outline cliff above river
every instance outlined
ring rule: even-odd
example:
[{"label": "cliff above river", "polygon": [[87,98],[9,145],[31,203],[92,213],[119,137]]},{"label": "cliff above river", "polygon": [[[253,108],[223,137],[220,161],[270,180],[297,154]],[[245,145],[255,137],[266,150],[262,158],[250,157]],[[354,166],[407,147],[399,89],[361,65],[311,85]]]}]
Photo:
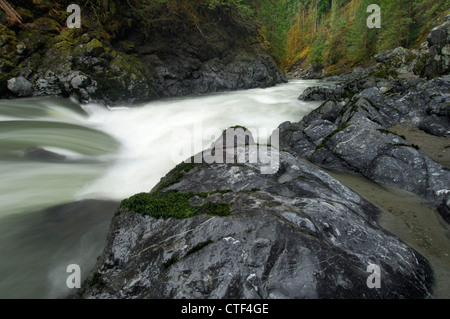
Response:
[{"label": "cliff above river", "polygon": [[236,8],[224,6],[212,7],[202,2],[171,2],[155,4],[148,8],[134,7],[135,2],[122,3],[109,0],[107,8],[87,2],[81,9],[81,28],[67,28],[67,8],[71,1],[23,1],[13,4],[24,24],[10,22],[4,12],[0,10],[0,98],[38,96],[71,97],[81,102],[97,102],[110,105],[135,103],[165,97],[272,86],[285,80],[284,74],[272,57],[268,43],[260,36],[256,27],[244,23]]}]

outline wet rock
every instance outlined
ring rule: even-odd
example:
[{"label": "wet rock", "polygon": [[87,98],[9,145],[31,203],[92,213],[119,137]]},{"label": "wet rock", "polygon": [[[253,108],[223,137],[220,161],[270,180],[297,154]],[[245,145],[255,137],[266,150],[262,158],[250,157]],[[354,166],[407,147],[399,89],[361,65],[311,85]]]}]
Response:
[{"label": "wet rock", "polygon": [[[240,48],[231,48],[221,54],[221,58],[211,55],[202,63],[197,55],[191,54],[189,49],[179,53],[169,59],[150,59],[146,60],[154,67],[157,75],[156,84],[156,90],[159,95],[165,97],[193,94],[200,94],[210,92],[229,91],[233,90],[272,86],[286,81],[284,75],[279,69],[271,57],[265,51],[252,47],[244,49]],[[138,50],[144,50],[139,47]]]},{"label": "wet rock", "polygon": [[435,115],[425,119],[420,123],[418,127],[425,132],[432,135],[444,137],[450,136],[450,121],[448,117],[439,117]]},{"label": "wet rock", "polygon": [[12,92],[15,96],[22,97],[28,97],[32,95],[34,90],[33,91],[33,86],[28,80],[23,77],[16,77],[7,81],[7,87],[11,93]]},{"label": "wet rock", "polygon": [[448,74],[450,70],[450,15],[446,17],[445,22],[441,25],[432,30],[427,40],[427,44],[429,52],[429,56],[425,64],[423,75],[429,78],[432,78],[441,75]]},{"label": "wet rock", "polygon": [[447,197],[443,202],[438,208],[438,211],[442,217],[446,222],[450,224],[450,196],[447,196]]},{"label": "wet rock", "polygon": [[[217,22],[217,28],[208,40],[192,23],[188,17],[158,23],[157,30],[149,38],[146,30],[129,30],[120,35],[121,41],[116,42],[94,33],[81,30],[64,28],[64,22],[47,16],[39,17],[40,13],[36,13],[36,19],[17,34],[1,24],[0,52],[2,57],[0,64],[0,97],[19,96],[45,96],[71,98],[83,103],[98,103],[106,105],[131,104],[145,102],[159,98],[272,86],[286,81],[284,74],[270,53],[270,48],[257,37],[255,32],[246,31],[230,26],[229,16]],[[6,80],[20,77],[26,78],[32,83],[33,92],[27,87],[10,84],[10,90],[6,90]]]},{"label": "wet rock", "polygon": [[[196,299],[321,298],[422,298],[428,295],[433,281],[429,266],[425,259],[392,235],[382,230],[375,221],[378,209],[325,173],[285,152],[280,152],[279,171],[270,175],[259,174],[258,164],[197,164],[178,181],[162,190],[200,194],[192,200],[196,206],[208,202],[218,202],[230,205],[230,215],[223,217],[200,215],[187,219],[158,219],[123,210],[117,212],[113,219],[105,250],[91,276],[83,285],[80,297],[105,299],[114,298],[192,298]],[[366,268],[372,264],[378,264],[382,270],[382,289],[368,289],[367,282],[369,275]]]},{"label": "wet rock", "polygon": [[414,78],[414,75],[418,76],[422,70],[422,65],[420,65],[420,61],[418,52],[411,50],[406,49],[402,47],[398,47],[387,51],[375,56],[375,60],[383,66],[378,66],[389,70],[390,72],[394,71],[398,76],[411,74]]},{"label": "wet rock", "polygon": [[323,101],[335,99],[341,99],[342,97],[343,90],[337,90],[337,87],[308,87],[302,94],[299,98],[299,100],[306,101]]},{"label": "wet rock", "polygon": [[[443,200],[443,190],[449,189],[450,171],[432,160],[414,145],[410,145],[404,138],[389,131],[396,123],[413,124],[429,133],[439,136],[447,136],[450,129],[450,123],[446,114],[450,99],[448,94],[449,78],[447,76],[427,81],[389,80],[375,81],[376,86],[367,88],[355,94],[353,80],[339,84],[340,88],[352,88],[348,95],[353,97],[339,101],[328,101],[303,119],[297,126],[287,123],[280,127],[280,131],[282,149],[286,150],[298,157],[304,158],[324,167],[358,173],[364,175],[373,181],[401,188],[417,194],[439,206]],[[390,87],[389,92],[385,94],[377,86]],[[326,94],[332,96],[332,92]]]}]

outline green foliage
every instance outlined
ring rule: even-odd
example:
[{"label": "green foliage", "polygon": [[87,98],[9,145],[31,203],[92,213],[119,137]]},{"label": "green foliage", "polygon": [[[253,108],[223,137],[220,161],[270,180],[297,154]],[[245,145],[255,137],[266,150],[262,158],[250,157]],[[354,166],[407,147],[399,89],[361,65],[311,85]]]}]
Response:
[{"label": "green foliage", "polygon": [[[400,46],[407,48],[417,48],[422,42],[426,41],[427,36],[438,19],[449,13],[450,0],[381,0],[377,1],[369,0],[296,0],[296,14],[284,13],[291,19],[291,24],[286,41],[286,59],[290,65],[308,56],[308,61],[317,67],[321,65],[325,67],[342,63],[359,64],[367,62],[375,55],[384,51]],[[378,4],[381,9],[381,29],[371,29],[367,27],[367,20],[371,13],[366,12],[370,4]],[[323,39],[327,45],[323,49]]]},{"label": "green foliage", "polygon": [[379,30],[377,29],[369,29],[367,26],[367,19],[369,15],[367,12],[367,7],[374,2],[371,0],[363,0],[356,10],[353,22],[349,28],[347,39],[348,43],[348,56],[350,61],[354,62],[364,62],[372,57],[376,52],[377,34],[378,36]]},{"label": "green foliage", "polygon": [[171,192],[164,193],[162,192],[156,192],[154,193],[140,193],[122,201],[120,208],[123,210],[130,211],[144,215],[147,215],[156,218],[161,218],[165,219],[172,218],[181,219],[190,218],[200,214],[207,214],[217,216],[226,216],[230,214],[230,204],[214,203],[208,202],[201,206],[194,206],[190,204],[189,200],[197,195],[193,193],[187,193],[187,194]]},{"label": "green foliage", "polygon": [[255,13],[248,3],[243,0],[208,0],[207,3],[209,9],[214,10],[218,8],[227,9],[234,12],[239,18],[244,19],[253,19]]},{"label": "green foliage", "polygon": [[297,7],[299,1],[287,0],[267,0],[263,1],[259,0],[251,1],[251,2],[255,8],[256,13],[256,23],[258,24],[260,31],[263,35],[271,44],[274,56],[280,61],[287,55],[286,47],[288,32],[295,14]]},{"label": "green foliage", "polygon": [[380,53],[389,49],[400,46],[409,47],[411,40],[410,27],[413,22],[412,15],[412,2],[408,0],[399,0],[393,1],[383,0],[381,3],[381,9],[383,13],[383,23],[377,43],[377,52]]},{"label": "green foliage", "polygon": [[323,67],[325,48],[326,48],[326,43],[324,38],[320,37],[315,40],[315,41],[309,56],[309,60],[312,65],[316,68],[318,68]]}]

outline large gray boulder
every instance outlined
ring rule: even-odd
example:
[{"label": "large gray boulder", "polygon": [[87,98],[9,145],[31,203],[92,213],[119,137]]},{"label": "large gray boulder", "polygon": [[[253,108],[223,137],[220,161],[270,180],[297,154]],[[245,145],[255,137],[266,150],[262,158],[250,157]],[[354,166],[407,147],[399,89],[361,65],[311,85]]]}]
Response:
[{"label": "large gray boulder", "polygon": [[375,60],[382,65],[380,65],[373,70],[380,70],[380,67],[394,72],[401,76],[409,74],[419,75],[422,70],[423,66],[420,59],[420,55],[418,51],[412,50],[407,49],[402,47],[397,47],[397,48],[386,51],[376,56],[375,55]]},{"label": "large gray boulder", "polygon": [[[152,192],[173,192],[198,194],[191,199],[191,205],[202,205],[208,202],[217,202],[230,205],[230,216],[199,215],[186,219],[158,219],[122,209],[114,216],[105,249],[89,279],[84,283],[80,298],[176,298],[201,299],[234,298],[243,299],[270,298],[421,298],[429,295],[433,280],[428,263],[412,249],[378,226],[376,220],[379,211],[371,204],[327,174],[283,151],[279,155],[279,169],[275,174],[261,175],[259,164],[252,163],[222,164],[197,164],[188,170],[174,169]],[[371,289],[368,268],[372,264],[381,268],[382,289]],[[167,183],[175,174],[179,178],[173,183]],[[250,156],[251,148],[247,146],[246,155]]]},{"label": "large gray boulder", "polygon": [[433,29],[430,34],[427,41],[429,52],[429,57],[427,61],[425,66],[423,75],[429,78],[432,78],[441,75],[448,74],[450,70],[450,15],[448,15],[445,20],[443,24]]}]

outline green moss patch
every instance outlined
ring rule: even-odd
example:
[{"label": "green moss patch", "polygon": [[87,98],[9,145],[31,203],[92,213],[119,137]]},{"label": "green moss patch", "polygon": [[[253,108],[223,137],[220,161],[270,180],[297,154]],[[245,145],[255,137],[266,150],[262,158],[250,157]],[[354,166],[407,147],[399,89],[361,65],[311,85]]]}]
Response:
[{"label": "green moss patch", "polygon": [[158,190],[160,190],[167,187],[177,183],[180,182],[181,178],[195,167],[195,163],[187,163],[183,162],[175,167],[171,172],[169,172],[165,180],[159,185]]},{"label": "green moss patch", "polygon": [[140,193],[122,201],[121,205],[121,209],[153,217],[166,219],[171,218],[181,219],[190,218],[202,214],[207,214],[217,216],[226,216],[230,214],[230,205],[228,204],[208,202],[200,206],[194,206],[190,204],[189,200],[198,195],[193,193],[182,193],[168,192],[166,193],[160,192],[154,193]]},{"label": "green moss patch", "polygon": [[175,264],[180,260],[175,256],[172,257],[164,262],[163,264],[164,268],[168,269],[169,268],[174,264]]}]

